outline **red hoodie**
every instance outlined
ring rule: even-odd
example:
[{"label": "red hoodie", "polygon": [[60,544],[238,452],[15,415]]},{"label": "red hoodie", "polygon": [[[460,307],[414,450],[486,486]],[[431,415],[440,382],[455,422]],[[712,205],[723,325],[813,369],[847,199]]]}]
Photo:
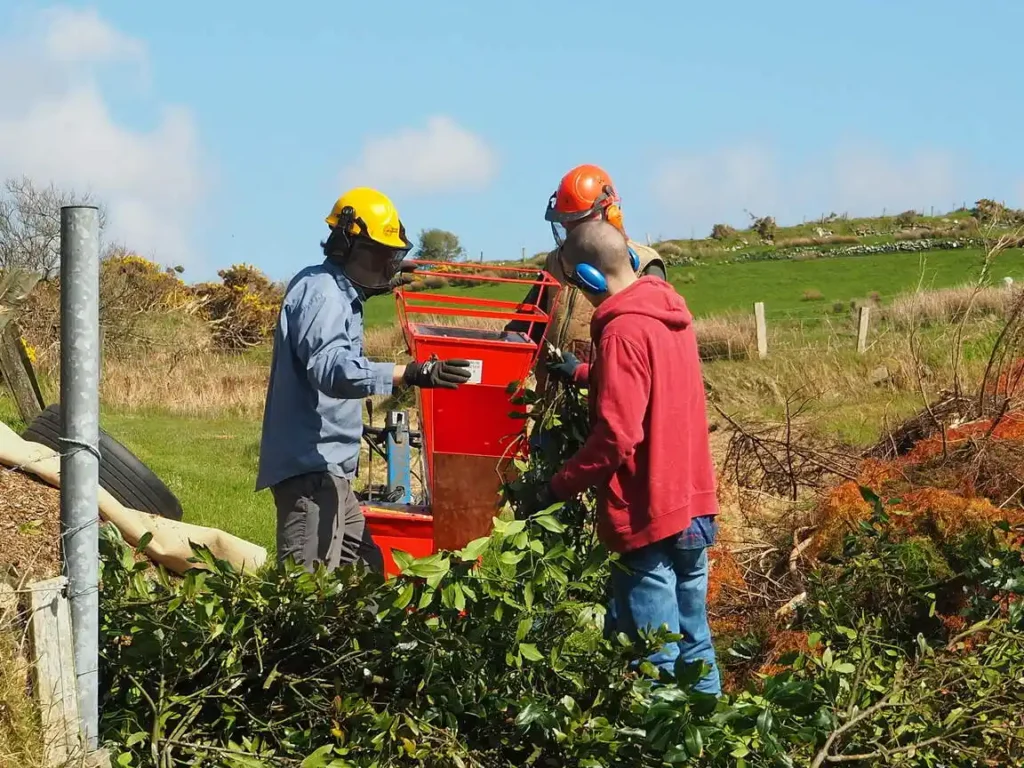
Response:
[{"label": "red hoodie", "polygon": [[598,535],[610,550],[620,552],[634,550],[685,530],[694,517],[717,514],[716,481],[709,441],[704,387],[692,317],[682,297],[663,279],[647,276],[602,303],[593,314],[590,333],[594,342],[593,365],[580,365],[576,373],[577,382],[589,386],[591,432],[586,442],[550,482],[555,495],[564,500],[596,486]]}]

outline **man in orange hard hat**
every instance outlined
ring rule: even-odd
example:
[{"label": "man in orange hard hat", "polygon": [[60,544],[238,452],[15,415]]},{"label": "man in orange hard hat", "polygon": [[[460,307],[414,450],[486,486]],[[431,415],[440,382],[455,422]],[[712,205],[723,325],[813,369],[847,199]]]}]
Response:
[{"label": "man in orange hard hat", "polygon": [[[524,303],[535,303],[551,315],[545,338],[570,361],[578,358],[588,363],[591,353],[590,321],[595,309],[581,295],[579,289],[567,283],[557,254],[568,232],[584,221],[603,219],[620,231],[627,242],[633,267],[639,277],[651,275],[667,279],[665,263],[656,250],[630,240],[624,228],[620,199],[610,176],[603,168],[592,164],[583,164],[573,168],[565,174],[549,200],[545,218],[550,223],[556,247],[547,255],[544,269],[563,285],[556,307],[551,308],[550,296],[540,294],[541,288],[536,285],[524,299]],[[536,390],[541,393],[545,388],[547,379],[546,365],[540,361],[534,372],[537,381]],[[527,323],[510,323],[505,330],[527,332]],[[534,329],[535,341],[539,342],[544,326]]]}]

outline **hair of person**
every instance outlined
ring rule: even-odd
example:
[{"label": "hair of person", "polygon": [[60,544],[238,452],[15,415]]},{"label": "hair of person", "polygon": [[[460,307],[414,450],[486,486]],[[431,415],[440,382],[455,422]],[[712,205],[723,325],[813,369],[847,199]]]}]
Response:
[{"label": "hair of person", "polygon": [[562,247],[562,259],[573,268],[582,263],[590,264],[605,275],[620,274],[631,271],[628,243],[617,228],[603,219],[596,219],[583,222],[569,232]]}]

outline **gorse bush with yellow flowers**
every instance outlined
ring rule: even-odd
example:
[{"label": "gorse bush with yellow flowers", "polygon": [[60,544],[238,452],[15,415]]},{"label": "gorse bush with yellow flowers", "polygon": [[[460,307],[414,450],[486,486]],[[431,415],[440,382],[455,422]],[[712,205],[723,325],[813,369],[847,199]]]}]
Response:
[{"label": "gorse bush with yellow flowers", "polygon": [[283,297],[283,287],[273,282],[259,270],[249,264],[237,264],[218,272],[221,283],[202,283],[193,288],[195,296],[201,300],[203,316],[211,323],[214,341],[218,347],[231,350],[242,349],[268,341],[272,336]]}]

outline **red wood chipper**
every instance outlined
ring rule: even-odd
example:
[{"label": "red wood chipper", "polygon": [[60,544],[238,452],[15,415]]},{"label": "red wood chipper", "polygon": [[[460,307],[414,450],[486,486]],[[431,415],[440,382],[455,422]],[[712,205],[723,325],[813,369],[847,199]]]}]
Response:
[{"label": "red wood chipper", "polygon": [[[511,402],[521,390],[540,352],[541,334],[550,318],[537,303],[489,298],[510,285],[525,296],[534,285],[554,303],[561,286],[549,273],[533,268],[417,261],[419,276],[437,275],[475,287],[464,295],[411,291],[404,287],[396,292],[398,317],[410,355],[419,362],[433,358],[470,360],[472,378],[456,390],[417,390],[418,431],[410,429],[406,411],[389,411],[383,428],[364,427],[364,438],[387,465],[387,487],[363,493],[362,502],[371,535],[383,553],[387,575],[398,573],[391,550],[398,549],[420,558],[441,549],[457,549],[491,531],[493,517],[498,514],[500,485],[512,470],[512,458],[526,454],[525,406]],[[422,493],[414,499],[412,485],[414,448],[419,448]],[[513,320],[525,331],[503,330]]]}]

